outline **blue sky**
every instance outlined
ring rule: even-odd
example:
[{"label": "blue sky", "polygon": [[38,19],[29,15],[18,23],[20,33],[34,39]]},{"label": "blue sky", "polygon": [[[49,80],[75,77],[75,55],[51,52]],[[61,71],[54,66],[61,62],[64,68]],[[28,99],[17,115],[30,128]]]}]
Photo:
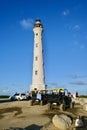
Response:
[{"label": "blue sky", "polygon": [[45,81],[49,88],[53,88],[62,87],[66,88],[74,94],[77,90],[81,94],[87,94],[87,1],[85,0],[0,0],[0,94],[8,94],[12,95],[16,92],[23,92],[28,91],[30,86],[32,82],[32,75],[33,53],[34,39],[33,30],[33,26],[36,19],[39,18],[44,27],[43,38],[44,57]]}]

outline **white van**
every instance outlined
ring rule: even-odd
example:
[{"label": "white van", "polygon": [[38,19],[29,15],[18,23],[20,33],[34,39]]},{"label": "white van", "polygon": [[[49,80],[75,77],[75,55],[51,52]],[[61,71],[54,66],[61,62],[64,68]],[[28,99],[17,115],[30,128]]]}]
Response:
[{"label": "white van", "polygon": [[18,100],[19,101],[28,99],[27,98],[27,97],[25,93],[18,93],[14,94],[11,98],[11,100]]}]

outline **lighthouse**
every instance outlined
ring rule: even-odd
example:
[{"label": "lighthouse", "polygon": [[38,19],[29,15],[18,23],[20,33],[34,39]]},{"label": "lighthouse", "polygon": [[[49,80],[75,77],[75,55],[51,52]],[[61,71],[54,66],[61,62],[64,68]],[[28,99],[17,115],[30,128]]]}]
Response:
[{"label": "lighthouse", "polygon": [[33,62],[33,66],[32,79],[32,83],[30,87],[30,91],[37,90],[45,90],[45,85],[46,87],[45,82],[44,67],[43,56],[43,52],[42,39],[43,25],[42,25],[40,20],[38,20],[40,19],[36,20],[33,28],[34,36],[34,49]]}]

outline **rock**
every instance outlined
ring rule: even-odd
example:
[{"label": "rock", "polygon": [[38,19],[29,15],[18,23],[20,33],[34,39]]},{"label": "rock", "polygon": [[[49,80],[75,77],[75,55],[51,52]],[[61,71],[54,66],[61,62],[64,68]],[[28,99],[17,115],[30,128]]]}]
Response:
[{"label": "rock", "polygon": [[83,127],[84,125],[82,119],[79,117],[78,117],[75,122],[75,127]]},{"label": "rock", "polygon": [[79,101],[80,105],[83,105],[84,103],[84,99],[80,99]]},{"label": "rock", "polygon": [[72,122],[71,118],[69,116],[62,114],[60,115],[59,115],[62,119],[66,121],[69,126],[71,126]]},{"label": "rock", "polygon": [[86,102],[83,106],[83,110],[87,111],[87,104]]},{"label": "rock", "polygon": [[67,130],[67,128],[70,128],[72,122],[71,119],[66,115],[63,114],[59,115],[55,115],[52,119],[52,121],[55,127],[61,130]]},{"label": "rock", "polygon": [[87,103],[87,99],[85,98],[80,98],[79,102],[82,106],[83,105]]}]

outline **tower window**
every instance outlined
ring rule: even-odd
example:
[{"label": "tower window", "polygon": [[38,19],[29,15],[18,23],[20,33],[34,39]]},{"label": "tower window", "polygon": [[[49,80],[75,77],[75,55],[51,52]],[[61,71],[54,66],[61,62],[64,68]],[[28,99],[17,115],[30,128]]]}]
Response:
[{"label": "tower window", "polygon": [[39,74],[38,73],[37,69],[35,72],[35,75]]},{"label": "tower window", "polygon": [[37,55],[35,58],[36,62],[38,59]]},{"label": "tower window", "polygon": [[38,34],[39,33],[36,33],[36,37]]},{"label": "tower window", "polygon": [[38,47],[38,43],[36,43],[36,47]]}]

